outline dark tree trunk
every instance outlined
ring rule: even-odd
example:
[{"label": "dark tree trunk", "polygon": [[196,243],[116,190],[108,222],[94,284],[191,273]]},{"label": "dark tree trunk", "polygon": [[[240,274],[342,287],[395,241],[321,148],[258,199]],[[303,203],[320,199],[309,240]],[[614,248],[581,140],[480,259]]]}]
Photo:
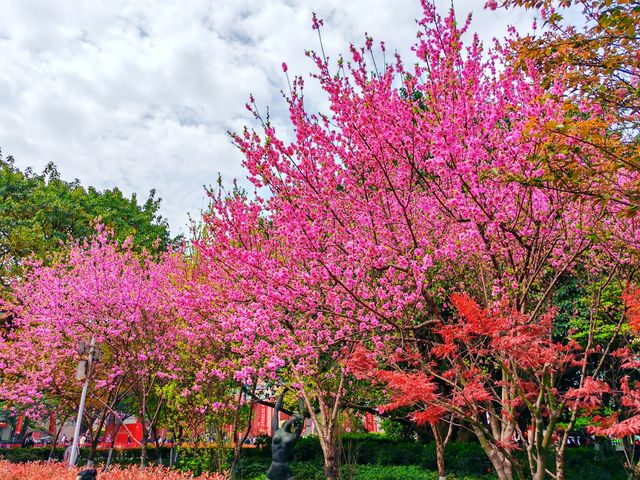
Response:
[{"label": "dark tree trunk", "polygon": [[114,448],[116,440],[117,435],[121,427],[122,423],[118,418],[115,418],[116,426],[110,444],[107,459],[103,471],[108,471],[112,460]]},{"label": "dark tree trunk", "polygon": [[338,480],[340,476],[338,457],[338,450],[337,446],[334,441],[332,446],[331,444],[327,449],[323,449],[324,457],[324,470],[325,476],[327,480]]},{"label": "dark tree trunk", "polygon": [[95,456],[97,449],[99,441],[99,437],[105,422],[108,413],[108,409],[104,409],[99,421],[98,428],[93,436],[88,454],[87,462],[86,466],[91,468],[94,464]]},{"label": "dark tree trunk", "polygon": [[57,445],[60,435],[62,429],[68,417],[68,415],[64,417],[63,418],[60,424],[60,427],[56,429],[56,433],[54,438],[52,440],[52,444],[49,455],[48,461],[50,462],[55,460],[55,449]]},{"label": "dark tree trunk", "polygon": [[162,456],[161,447],[157,434],[157,431],[155,426],[154,425],[151,429],[151,433],[153,438],[156,450],[156,460],[157,464],[161,466],[163,464],[163,460]]}]

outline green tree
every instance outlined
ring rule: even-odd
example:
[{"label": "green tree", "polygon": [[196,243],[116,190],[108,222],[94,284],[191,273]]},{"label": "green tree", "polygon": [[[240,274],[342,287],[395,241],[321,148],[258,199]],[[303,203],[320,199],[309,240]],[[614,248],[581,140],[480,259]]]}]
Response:
[{"label": "green tree", "polygon": [[23,171],[16,167],[12,157],[3,158],[0,154],[0,286],[6,289],[12,276],[18,274],[24,259],[31,256],[44,261],[53,253],[60,250],[69,238],[85,238],[94,231],[92,224],[98,219],[113,230],[120,241],[132,235],[135,248],[164,249],[172,241],[167,221],[158,214],[160,200],[153,189],[144,203],[139,204],[135,193],[129,199],[117,188],[99,191],[93,187],[84,188],[77,179],[71,182],[62,180],[54,164],[50,162],[40,174],[28,169]]}]

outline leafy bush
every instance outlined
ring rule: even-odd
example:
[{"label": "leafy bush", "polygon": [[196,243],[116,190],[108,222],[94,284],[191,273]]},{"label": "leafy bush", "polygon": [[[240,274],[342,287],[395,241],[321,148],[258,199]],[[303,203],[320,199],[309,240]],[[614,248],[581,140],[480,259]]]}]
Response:
[{"label": "leafy bush", "polygon": [[353,472],[349,472],[348,466],[343,467],[343,478],[357,480],[438,480],[437,473],[427,471],[416,466],[390,466],[356,465]]},{"label": "leafy bush", "polygon": [[173,467],[183,471],[188,471],[197,474],[216,471],[227,471],[231,465],[233,454],[230,448],[213,446],[205,447],[184,446],[178,448],[178,457]]},{"label": "leafy bush", "polygon": [[292,465],[292,469],[294,473],[296,480],[323,480],[326,478],[324,474],[323,466],[323,462],[298,462]]},{"label": "leafy bush", "polygon": [[627,475],[623,468],[622,457],[615,452],[604,454],[598,452],[592,447],[575,448],[567,449],[565,461],[565,470],[567,480],[605,480],[626,479]]},{"label": "leafy bush", "polygon": [[[0,450],[0,459],[5,459],[12,462],[31,462],[44,461],[48,460],[50,452],[50,448],[13,448],[11,449],[4,449]],[[56,448],[54,451],[54,458],[61,461],[64,453],[64,448]]]},{"label": "leafy bush", "polygon": [[237,468],[236,474],[238,479],[255,479],[259,478],[263,475],[265,475],[270,463],[270,459],[262,458],[241,458]]},{"label": "leafy bush", "polygon": [[[350,434],[342,436],[342,457],[345,479],[357,479],[359,475],[395,475],[393,467],[411,466],[416,468],[404,471],[420,471],[422,475],[436,471],[435,444],[409,441],[377,434]],[[567,480],[600,480],[625,478],[619,452],[597,452],[591,447],[585,447],[567,449],[565,469]],[[493,470],[480,445],[470,442],[455,442],[448,445],[445,454],[446,469],[456,478],[486,478]],[[302,437],[296,444],[294,461],[291,466],[299,480],[322,478],[323,454],[317,437]],[[215,470],[217,450],[212,448],[190,447],[180,448],[176,469],[199,474]],[[271,461],[270,445],[266,444],[261,448],[247,448],[242,450],[242,457],[237,469],[237,477],[244,480],[263,478]],[[13,462],[47,461],[50,448],[17,448],[0,451],[0,457]],[[138,465],[140,449],[114,450],[113,463],[120,465]],[[100,464],[106,462],[107,450],[98,450],[95,463]],[[157,455],[154,448],[149,448],[148,464],[153,464]],[[165,447],[161,451],[164,462],[168,462],[169,451]],[[55,450],[55,458],[61,460],[64,450],[60,448]],[[81,449],[80,465],[86,460],[87,450]],[[226,451],[227,458],[222,463],[227,465],[231,455],[230,451]],[[522,461],[526,463],[525,453],[521,451]],[[359,467],[372,467],[369,471]],[[553,458],[548,465],[553,468]]]},{"label": "leafy bush", "polygon": [[[9,461],[18,463],[23,462],[32,462],[47,461],[51,450],[50,447],[20,448],[4,449],[0,450],[0,459],[5,459]],[[141,450],[138,448],[132,448],[128,449],[114,449],[112,463],[120,465],[135,465],[139,463]],[[108,455],[108,450],[100,449],[96,451],[95,460],[96,463],[105,463]],[[148,448],[147,456],[148,464],[155,464],[157,456],[157,448]],[[54,448],[53,459],[59,461],[63,460],[65,447]],[[85,448],[81,448],[78,463],[83,465],[88,455],[89,449]],[[169,453],[169,447],[161,447],[160,450],[164,462],[168,461]]]},{"label": "leafy bush", "polygon": [[[479,444],[468,442],[450,443],[445,451],[445,465],[448,471],[456,472],[459,475],[485,475],[493,471],[490,461],[482,449]],[[436,460],[435,444],[429,444],[428,449],[429,449],[428,458],[430,463],[426,467],[433,470],[437,469]]]}]

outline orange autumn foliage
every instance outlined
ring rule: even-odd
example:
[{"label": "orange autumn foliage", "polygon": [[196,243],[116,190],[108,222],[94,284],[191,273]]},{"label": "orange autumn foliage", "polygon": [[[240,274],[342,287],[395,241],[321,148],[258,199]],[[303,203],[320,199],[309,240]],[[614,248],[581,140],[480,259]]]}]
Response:
[{"label": "orange autumn foliage", "polygon": [[634,285],[630,285],[625,290],[622,296],[624,302],[627,309],[627,316],[630,327],[636,333],[640,333],[640,289]]},{"label": "orange autumn foliage", "polygon": [[[68,468],[65,464],[57,462],[49,463],[39,462],[13,463],[0,459],[0,480],[75,480],[79,468]],[[115,467],[106,472],[99,472],[98,476],[99,480],[225,480],[225,476],[218,474],[205,474],[195,477],[190,474],[162,467],[149,467],[142,469],[132,466],[123,468]]]}]

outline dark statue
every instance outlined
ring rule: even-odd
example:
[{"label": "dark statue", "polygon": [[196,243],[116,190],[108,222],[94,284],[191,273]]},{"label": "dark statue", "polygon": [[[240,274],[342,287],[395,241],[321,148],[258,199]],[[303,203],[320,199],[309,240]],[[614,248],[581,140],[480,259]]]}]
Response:
[{"label": "dark statue", "polygon": [[89,469],[87,470],[83,470],[79,472],[76,478],[76,480],[96,480],[97,476],[97,470],[95,469]]},{"label": "dark statue", "polygon": [[293,480],[294,476],[289,464],[293,457],[295,442],[301,435],[304,424],[304,418],[298,414],[294,415],[279,429],[279,415],[284,395],[283,393],[277,400],[272,420],[272,462],[267,472],[267,478],[271,480]]}]

